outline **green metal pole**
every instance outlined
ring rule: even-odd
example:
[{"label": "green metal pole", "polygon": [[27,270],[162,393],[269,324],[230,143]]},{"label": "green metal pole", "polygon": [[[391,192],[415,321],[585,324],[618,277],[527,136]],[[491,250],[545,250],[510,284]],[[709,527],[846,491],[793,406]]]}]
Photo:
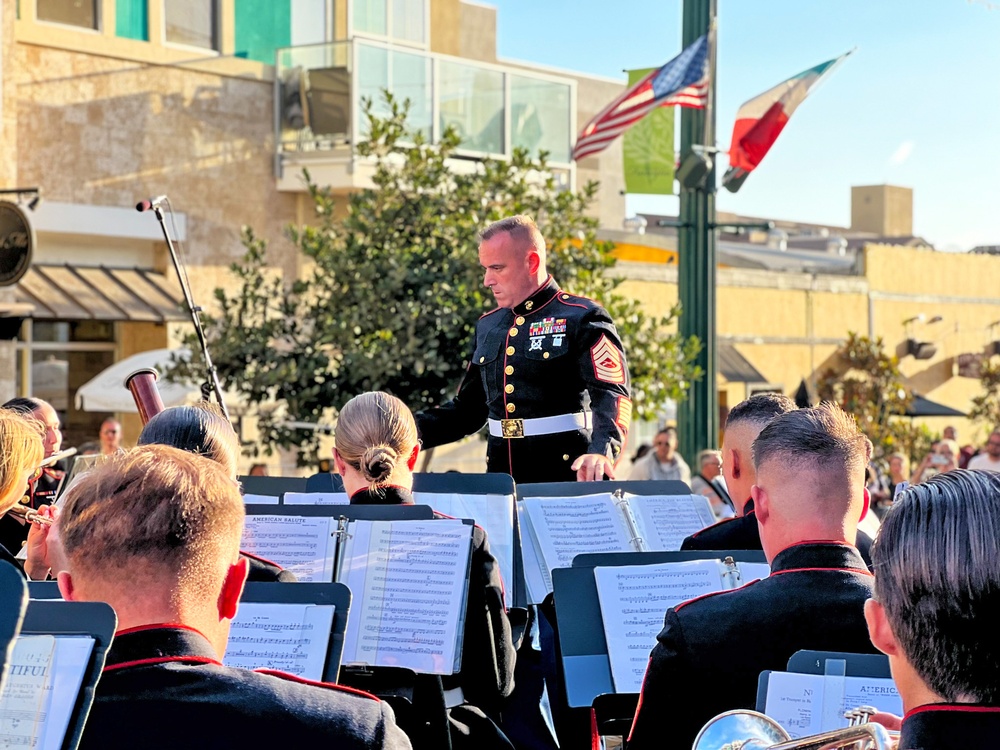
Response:
[{"label": "green metal pole", "polygon": [[[714,227],[716,222],[715,198],[716,172],[714,165],[703,188],[680,188],[680,224],[678,243],[678,290],[682,311],[678,326],[683,336],[697,336],[703,346],[696,362],[704,372],[701,380],[692,384],[687,397],[678,407],[679,448],[692,467],[698,451],[718,446],[718,404],[716,374],[716,240]],[[715,147],[715,43],[710,48],[711,82],[706,109],[681,108],[681,162],[691,151],[694,144]],[[686,47],[708,32],[715,18],[716,0],[684,0],[682,46]]]}]

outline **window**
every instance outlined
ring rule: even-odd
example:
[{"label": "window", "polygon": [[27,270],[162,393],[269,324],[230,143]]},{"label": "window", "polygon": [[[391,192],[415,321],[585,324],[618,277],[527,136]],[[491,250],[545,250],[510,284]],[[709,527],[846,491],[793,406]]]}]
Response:
[{"label": "window", "polygon": [[97,0],[37,0],[37,20],[47,21],[95,30],[98,28],[98,21]]},{"label": "window", "polygon": [[426,15],[427,11],[427,0],[351,0],[352,26],[352,33],[385,37],[408,44],[426,45],[427,41]]},{"label": "window", "polygon": [[164,0],[164,17],[166,42],[214,50],[219,49],[218,36],[218,16],[216,0]]},{"label": "window", "polygon": [[382,36],[386,36],[387,32],[386,5],[386,0],[352,0],[353,26],[353,32]]},{"label": "window", "polygon": [[453,126],[461,137],[462,148],[483,153],[504,154],[503,121],[504,94],[503,75],[500,71],[443,60],[439,63],[440,107],[442,132],[446,126]]},{"label": "window", "polygon": [[[431,62],[429,57],[362,44],[359,50],[358,72],[359,96],[371,99],[373,104],[372,113],[378,117],[387,117],[389,113],[382,90],[389,89],[399,101],[409,100],[411,105],[406,123],[410,132],[422,132],[429,142],[431,135],[432,104],[431,97]],[[367,123],[362,115],[361,129],[367,133]]]},{"label": "window", "polygon": [[425,0],[391,0],[392,4],[391,16],[392,20],[392,35],[394,39],[420,44],[424,44],[426,40],[425,29]]},{"label": "window", "polygon": [[550,160],[556,162],[570,162],[570,85],[517,75],[510,75],[511,103],[510,121],[511,133],[511,146],[525,148],[535,157],[540,150],[548,151]]},{"label": "window", "polygon": [[116,7],[116,36],[143,41],[148,41],[148,0],[117,0]]},{"label": "window", "polygon": [[235,39],[236,55],[271,65],[275,64],[275,52],[278,47],[288,47],[291,42],[291,9],[290,0],[237,0],[235,7]]}]

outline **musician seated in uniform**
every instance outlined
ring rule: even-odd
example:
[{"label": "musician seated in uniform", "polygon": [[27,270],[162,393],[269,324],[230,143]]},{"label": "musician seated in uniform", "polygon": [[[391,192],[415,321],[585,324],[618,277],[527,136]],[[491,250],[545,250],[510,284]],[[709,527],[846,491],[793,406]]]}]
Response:
[{"label": "musician seated in uniform", "polygon": [[[497,562],[491,553],[485,530],[475,525],[461,670],[458,675],[441,677],[441,687],[445,692],[452,747],[466,747],[473,741],[477,749],[512,747],[499,727],[501,701],[512,691],[515,653],[511,638],[511,630],[504,606],[502,583]],[[403,402],[387,393],[369,392],[353,398],[341,409],[336,426],[334,460],[352,504],[412,504],[413,470],[420,450],[414,418]]]},{"label": "musician seated in uniform", "polygon": [[[31,478],[36,475],[44,454],[43,441],[44,428],[42,424],[13,410],[0,408],[0,516],[4,515],[23,498]],[[20,549],[10,550],[0,543],[0,559],[9,563],[32,579],[43,580],[47,577],[49,567],[45,562],[47,528],[30,522],[27,534],[27,560],[23,564],[13,556]],[[39,512],[46,517],[51,514],[51,508],[44,505]]]},{"label": "musician seated in uniform", "polygon": [[[759,393],[745,400],[732,409],[727,418],[722,444],[723,464],[722,471],[728,491],[733,502],[736,517],[720,521],[701,530],[683,540],[680,550],[758,550],[762,548],[751,490],[756,480],[756,472],[751,454],[753,442],[771,420],[796,409],[795,403],[786,396],[775,393]],[[855,543],[866,563],[870,563],[871,538],[863,531],[858,531]]]},{"label": "musician seated in uniform", "polygon": [[[45,459],[60,451],[62,444],[62,437],[60,421],[58,414],[52,405],[42,399],[31,397],[17,397],[5,402],[0,408],[9,409],[37,421],[43,428],[43,446]],[[56,466],[49,466],[34,472],[29,482],[27,492],[20,501],[29,507],[35,509],[53,503],[66,473]],[[0,517],[0,543],[8,549],[16,552],[28,538],[29,529],[22,518],[11,515]]]},{"label": "musician seated in uniform", "polygon": [[886,655],[905,710],[899,750],[996,748],[1000,743],[1000,642],[997,638],[994,614],[1000,606],[1000,568],[997,564],[997,551],[1000,546],[1000,475],[985,471],[958,470],[941,474],[901,492],[884,519],[873,549],[876,594],[864,607],[872,642]]},{"label": "musician seated in uniform", "polygon": [[238,484],[215,462],[167,446],[149,445],[107,459],[68,490],[53,536],[68,561],[68,569],[57,574],[60,591],[67,601],[106,601],[117,611],[119,629],[109,650],[80,748],[187,748],[258,747],[274,742],[300,748],[411,748],[408,740],[395,723],[391,708],[371,695],[279,674],[224,667],[221,662],[247,574],[247,565],[238,552],[245,514]]},{"label": "musician seated in uniform", "polygon": [[757,484],[751,488],[763,550],[772,570],[769,577],[734,590],[698,597],[668,610],[648,665],[628,747],[632,750],[651,748],[690,748],[699,729],[722,711],[755,707],[759,672],[785,669],[789,656],[801,649],[873,653],[864,618],[864,603],[871,595],[873,579],[853,542],[859,521],[866,509],[865,470],[872,447],[850,416],[834,405],[792,411],[772,419],[751,446]]},{"label": "musician seated in uniform", "polygon": [[[220,464],[232,479],[236,480],[240,446],[239,439],[231,424],[219,408],[209,403],[203,402],[194,405],[168,408],[150,418],[140,434],[137,445],[167,445],[189,452],[205,456]],[[257,582],[297,582],[295,575],[273,562],[242,551],[241,555],[249,561],[249,580]]]}]

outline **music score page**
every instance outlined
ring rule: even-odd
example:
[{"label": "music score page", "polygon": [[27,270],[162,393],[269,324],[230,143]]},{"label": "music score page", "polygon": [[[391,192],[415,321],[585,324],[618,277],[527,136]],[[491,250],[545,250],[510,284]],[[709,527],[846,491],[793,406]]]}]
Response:
[{"label": "music score page", "polygon": [[300,582],[331,582],[333,578],[334,555],[336,546],[334,531],[338,520],[330,517],[309,517],[278,515],[246,516],[241,549],[249,553],[272,561],[294,573]]},{"label": "music score page", "polygon": [[311,680],[322,681],[326,657],[332,632],[335,609],[334,605],[317,605],[313,604],[242,602],[232,623],[227,650],[223,661],[227,666],[254,669],[264,668],[278,670]]}]

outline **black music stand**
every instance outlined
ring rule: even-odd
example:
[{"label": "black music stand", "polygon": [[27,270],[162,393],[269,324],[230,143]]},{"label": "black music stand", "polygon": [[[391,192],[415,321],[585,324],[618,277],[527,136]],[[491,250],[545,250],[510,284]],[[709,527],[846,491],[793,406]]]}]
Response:
[{"label": "black music stand", "polygon": [[21,572],[11,564],[0,562],[0,693],[2,693],[14,641],[20,631],[28,600],[28,590],[26,582]]},{"label": "black music stand", "polygon": [[338,518],[342,516],[350,520],[430,520],[434,518],[433,510],[428,506],[416,505],[262,505],[253,504],[245,506],[246,516],[269,515],[312,517],[327,517]]},{"label": "black music stand", "polygon": [[75,750],[79,744],[89,712],[94,700],[95,689],[104,666],[107,652],[112,642],[117,625],[117,616],[110,606],[101,602],[76,602],[31,600],[28,604],[21,632],[24,635],[85,636],[94,638],[94,645],[85,675],[63,741],[62,750]]},{"label": "black music stand", "polygon": [[278,583],[251,582],[246,584],[240,602],[334,605],[334,616],[324,664],[322,681],[332,683],[338,683],[340,667],[344,644],[344,639],[352,597],[350,589],[342,583],[297,583],[293,585]]},{"label": "black music stand", "polygon": [[306,492],[307,479],[294,477],[247,476],[239,476],[238,480],[245,494],[278,497],[278,503],[283,503],[285,492]]},{"label": "black music stand", "polygon": [[655,480],[627,481],[606,480],[594,482],[562,482],[527,484],[520,484],[517,488],[517,496],[519,500],[528,497],[572,497],[595,494],[612,493],[619,489],[635,495],[692,495],[691,488],[684,482],[677,480]]},{"label": "black music stand", "polygon": [[638,693],[615,693],[602,616],[593,568],[632,565],[643,565],[731,557],[737,562],[766,562],[763,551],[712,551],[606,553],[579,555],[574,559],[572,568],[552,570],[556,616],[558,624],[558,657],[568,705],[572,708],[593,707],[600,735],[627,735],[637,706]]}]

